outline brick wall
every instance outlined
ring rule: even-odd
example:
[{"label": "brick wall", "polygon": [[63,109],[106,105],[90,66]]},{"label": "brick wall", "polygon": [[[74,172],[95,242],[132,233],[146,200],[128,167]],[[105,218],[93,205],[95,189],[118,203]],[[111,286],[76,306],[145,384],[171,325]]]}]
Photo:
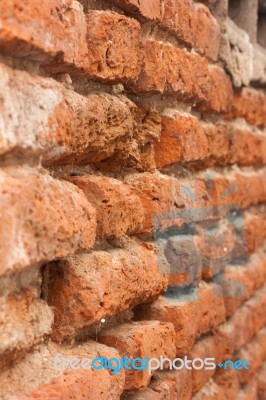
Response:
[{"label": "brick wall", "polygon": [[[266,400],[266,233],[266,52],[265,47],[266,1],[188,0],[6,0],[0,2],[0,324],[0,400],[18,399],[183,400],[219,399]],[[54,358],[58,353],[65,356],[89,357],[166,357],[215,358],[217,364],[229,359],[250,361],[250,370],[217,369],[213,370],[166,370],[155,371],[152,377],[145,371],[121,371],[115,376],[108,370],[66,370],[54,368]]]}]

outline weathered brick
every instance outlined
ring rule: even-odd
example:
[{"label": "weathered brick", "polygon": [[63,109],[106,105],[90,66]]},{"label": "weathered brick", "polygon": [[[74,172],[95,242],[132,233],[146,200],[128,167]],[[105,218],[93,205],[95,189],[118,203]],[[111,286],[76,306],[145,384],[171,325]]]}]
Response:
[{"label": "weathered brick", "polygon": [[0,122],[1,126],[0,139],[0,154],[2,159],[10,157],[24,158],[35,157],[52,158],[62,153],[67,146],[70,140],[69,126],[71,118],[71,114],[68,106],[65,100],[61,85],[51,79],[33,76],[26,72],[13,69],[0,64],[1,77],[0,90],[1,113]]},{"label": "weathered brick", "polygon": [[1,182],[0,196],[1,200],[1,221],[0,274],[17,271],[34,264],[44,263],[57,258],[61,258],[80,250],[89,248],[93,245],[96,231],[95,210],[87,201],[81,191],[72,184],[54,179],[46,173],[40,173],[36,170],[29,168],[17,168],[6,172],[2,171],[0,176]]},{"label": "weathered brick", "polygon": [[227,116],[228,119],[244,118],[248,122],[259,127],[264,127],[266,124],[266,98],[263,92],[261,91],[249,88],[245,88],[235,93],[234,96],[231,109]]},{"label": "weathered brick", "polygon": [[169,371],[159,372],[154,375],[149,387],[156,391],[154,392],[163,393],[165,389],[168,396],[169,400],[179,399],[182,400],[190,400],[192,392],[192,380],[191,371],[186,369],[182,369],[177,371]]},{"label": "weathered brick", "polygon": [[167,286],[167,278],[158,271],[156,254],[153,246],[147,247],[129,239],[120,240],[121,249],[111,248],[105,251],[96,251],[91,253],[73,256],[64,261],[50,265],[47,277],[47,302],[53,308],[55,316],[55,323],[53,329],[53,338],[58,341],[76,336],[84,327],[89,326],[105,318],[143,302],[156,298]]},{"label": "weathered brick", "polygon": [[[118,327],[112,328],[100,334],[98,338],[100,342],[105,344],[108,346],[114,346],[122,357],[126,355],[128,358],[132,359],[138,357],[144,359],[145,355],[150,358],[160,358],[160,356],[171,359],[174,359],[175,355],[175,347],[174,343],[175,337],[174,326],[170,323],[165,323],[157,321],[145,321],[129,324],[124,324]],[[138,370],[126,371],[125,372],[126,377],[125,386],[125,390],[132,390],[147,387],[151,378],[147,370],[138,371]],[[164,368],[167,369],[167,363],[166,361]]]},{"label": "weathered brick", "polygon": [[258,384],[256,378],[254,378],[250,380],[250,382],[243,386],[239,392],[237,398],[237,400],[257,400],[258,398]]},{"label": "weathered brick", "polygon": [[9,0],[0,4],[0,22],[1,26],[0,39],[0,47],[3,51],[19,57],[24,57],[31,60],[39,61],[45,64],[50,62],[54,59],[58,69],[62,68],[63,63],[70,65],[82,66],[87,55],[86,36],[86,21],[82,6],[79,2],[71,0],[48,0],[45,5],[37,0],[31,0],[23,4],[19,1]]},{"label": "weathered brick", "polygon": [[174,299],[162,297],[152,303],[145,305],[141,305],[135,308],[134,312],[136,320],[151,320],[155,319],[166,322],[170,322],[175,326],[176,337],[175,341],[176,345],[176,354],[179,356],[184,356],[192,347],[195,341],[198,331],[199,309],[199,305],[197,299],[197,294],[195,290],[192,292]]},{"label": "weathered brick", "polygon": [[224,400],[225,398],[225,394],[222,388],[215,383],[211,378],[201,389],[192,396],[192,400]]},{"label": "weathered brick", "polygon": [[37,298],[31,290],[25,290],[15,294],[0,298],[0,319],[1,341],[0,346],[1,362],[0,360],[1,369],[5,367],[14,360],[18,361],[20,357],[21,357],[35,345],[42,341],[51,332],[51,328],[53,321],[53,315],[52,311],[44,301]]},{"label": "weathered brick", "polygon": [[178,114],[173,117],[163,116],[162,119],[162,130],[159,141],[155,143],[155,159],[157,168],[170,164],[178,162],[186,162],[204,159],[208,153],[208,145],[205,133],[201,127],[197,118],[184,115]]},{"label": "weathered brick", "polygon": [[194,6],[194,20],[192,24],[193,31],[195,36],[194,43],[195,49],[204,54],[212,60],[216,61],[218,57],[219,48],[221,36],[220,27],[216,19],[212,15],[207,7],[201,4],[197,3]]},{"label": "weathered brick", "polygon": [[161,18],[161,0],[108,0],[109,2],[114,4],[120,7],[126,11],[130,13],[136,17],[141,17],[154,21],[159,21]]},{"label": "weathered brick", "polygon": [[177,36],[181,40],[188,44],[192,44],[194,39],[194,33],[192,27],[194,16],[194,5],[192,0],[187,0],[183,1],[177,0],[163,0],[162,3],[163,8],[162,19],[162,27],[166,28]]},{"label": "weathered brick", "polygon": [[139,197],[133,193],[128,186],[115,179],[103,176],[85,175],[84,176],[68,177],[67,180],[75,184],[83,191],[85,196],[91,204],[95,207],[97,215],[97,237],[102,238],[108,236],[121,236],[127,233],[128,234],[140,231],[144,218],[144,214]]},{"label": "weathered brick", "polygon": [[[197,358],[205,359],[206,358],[214,358],[216,364],[222,361],[224,356],[225,346],[225,339],[216,335],[208,335],[198,340],[195,344],[192,349],[189,353],[188,357],[191,361]],[[192,368],[192,372],[193,392],[196,392],[202,388],[215,373],[215,369],[211,369],[207,370],[206,368],[198,369]]]},{"label": "weathered brick", "polygon": [[259,398],[262,400],[265,400],[266,396],[266,362],[264,362],[260,369],[257,372],[256,376],[258,383]]},{"label": "weathered brick", "polygon": [[217,368],[215,374],[213,378],[216,384],[223,389],[224,392],[228,399],[236,399],[238,393],[240,389],[240,387],[238,379],[238,371],[235,369],[231,369],[229,365],[226,369],[221,368]]},{"label": "weathered brick", "polygon": [[140,43],[140,39],[141,33],[139,24],[136,20],[128,18],[120,14],[104,11],[90,11],[87,15],[87,31],[88,61],[85,70],[85,75],[104,80],[123,81],[133,80],[138,76],[140,69]]},{"label": "weathered brick", "polygon": [[266,359],[266,327],[257,333],[250,342],[241,348],[234,356],[235,360],[244,360],[248,361],[249,365],[248,366],[249,369],[242,368],[244,369],[239,370],[238,379],[241,384],[248,383],[254,373],[261,367],[263,363]]},{"label": "weathered brick", "polygon": [[207,113],[224,113],[228,112],[231,106],[233,95],[232,86],[229,78],[226,74],[220,67],[216,66],[210,66],[208,70],[208,78],[205,87],[204,96],[206,100],[196,108],[200,111]]},{"label": "weathered brick", "polygon": [[208,79],[208,66],[207,61],[202,57],[185,52],[170,45],[163,44],[154,40],[146,40],[143,44],[144,59],[141,72],[138,78],[134,84],[130,84],[130,88],[137,93],[160,93],[175,94],[179,99],[197,102],[205,100],[205,89]]},{"label": "weathered brick", "polygon": [[240,307],[228,321],[217,328],[217,333],[220,338],[226,342],[226,353],[225,357],[230,359],[233,353],[251,340],[255,333],[259,331],[265,324],[265,307],[266,297],[265,295],[266,289],[265,285],[255,293],[245,304]]},{"label": "weathered brick", "polygon": [[[86,343],[70,346],[58,346],[51,342],[46,346],[42,345],[37,351],[27,354],[23,360],[12,368],[1,371],[1,394],[3,400],[7,400],[13,397],[22,400],[28,400],[45,399],[49,400],[60,399],[72,399],[81,400],[85,398],[93,398],[103,400],[119,400],[124,387],[125,375],[123,370],[119,372],[115,375],[104,369],[98,370],[90,368],[85,370],[81,368],[80,361],[79,365],[75,364],[75,368],[79,367],[79,369],[71,369],[67,361],[65,371],[60,361],[66,357],[82,359],[87,358],[91,359],[103,356],[109,359],[113,357],[120,358],[120,356],[116,350],[92,341],[87,341]],[[55,365],[55,356],[59,353],[59,363]]]},{"label": "weathered brick", "polygon": [[225,321],[226,315],[222,289],[218,284],[212,283],[200,282],[199,287],[198,293],[199,311],[199,315],[198,334],[200,335],[208,332],[212,330],[219,325]]}]

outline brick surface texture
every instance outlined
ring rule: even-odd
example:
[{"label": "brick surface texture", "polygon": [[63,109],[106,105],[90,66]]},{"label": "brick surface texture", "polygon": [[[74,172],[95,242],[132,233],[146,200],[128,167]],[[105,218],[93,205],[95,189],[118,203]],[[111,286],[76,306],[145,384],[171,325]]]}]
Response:
[{"label": "brick surface texture", "polygon": [[[1,0],[0,8],[0,400],[266,400],[266,49],[262,47],[266,8],[265,0],[25,0]],[[214,359],[213,367],[200,366],[201,360]],[[125,367],[125,359],[136,359],[130,369]],[[152,359],[152,369],[140,364]]]}]

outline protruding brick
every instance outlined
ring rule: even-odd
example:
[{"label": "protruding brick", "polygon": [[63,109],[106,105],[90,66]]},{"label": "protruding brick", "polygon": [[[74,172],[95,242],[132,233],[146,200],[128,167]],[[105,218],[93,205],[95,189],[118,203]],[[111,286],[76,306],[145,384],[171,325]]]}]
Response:
[{"label": "protruding brick", "polygon": [[84,176],[68,177],[67,179],[79,187],[83,191],[85,196],[91,204],[95,207],[97,215],[97,237],[102,238],[108,236],[120,236],[140,231],[144,218],[144,213],[141,202],[138,196],[134,194],[128,186],[115,179],[103,176],[85,175]]},{"label": "protruding brick", "polygon": [[174,325],[176,333],[176,337],[175,341],[176,345],[176,354],[179,356],[184,356],[192,347],[195,341],[198,330],[199,308],[196,289],[186,295],[180,296],[176,299],[173,299],[165,297],[161,297],[152,303],[138,306],[135,310],[135,320],[150,320],[155,319],[166,322],[170,322]]},{"label": "protruding brick", "polygon": [[26,352],[30,351],[33,346],[39,343],[51,332],[51,328],[53,321],[53,315],[52,311],[44,301],[36,298],[33,292],[28,290],[8,296],[7,298],[3,297],[0,298],[0,316],[1,338],[0,349],[1,359],[0,363],[1,369],[5,367],[14,360],[18,361],[20,357],[24,356]]},{"label": "protruding brick", "polygon": [[74,256],[55,265],[51,264],[47,277],[48,292],[47,296],[48,304],[54,309],[55,321],[53,332],[53,338],[58,341],[75,337],[84,327],[89,326],[105,318],[143,302],[156,298],[167,286],[167,277],[163,276],[158,270],[155,250],[152,246],[148,248],[130,239],[121,240],[120,249],[112,249],[105,251],[96,251],[91,253]]},{"label": "protruding brick", "polygon": [[81,191],[72,184],[54,179],[46,173],[41,173],[30,168],[11,169],[8,173],[2,171],[0,176],[1,184],[0,194],[1,200],[1,225],[0,235],[1,239],[0,254],[0,274],[18,271],[31,265],[44,263],[57,258],[62,258],[81,250],[90,248],[94,243],[96,227],[95,210],[87,201]]},{"label": "protruding brick", "polygon": [[88,60],[85,71],[86,75],[104,80],[124,81],[133,80],[138,76],[140,69],[141,54],[140,51],[141,45],[140,40],[141,34],[140,25],[136,20],[128,18],[120,14],[104,11],[90,11],[87,15],[87,32]]},{"label": "protruding brick", "polygon": [[[126,356],[131,359],[138,357],[142,359],[147,355],[150,359],[163,357],[171,360],[175,358],[175,344],[174,346],[175,337],[174,326],[170,323],[165,323],[157,321],[145,321],[141,322],[126,324],[108,330],[99,335],[99,341],[109,346],[114,346],[122,357]],[[125,390],[130,390],[142,388],[146,388],[149,383],[151,376],[147,370],[134,370],[128,371],[126,370]],[[167,369],[167,363],[166,361],[164,368]]]},{"label": "protruding brick", "polygon": [[249,88],[245,88],[240,91],[235,93],[231,109],[227,117],[229,119],[244,118],[248,122],[259,127],[264,127],[266,124],[266,98],[263,92],[261,91]]},{"label": "protruding brick", "polygon": [[[89,365],[85,363],[86,369],[81,368],[81,360],[85,358],[91,360],[102,356],[108,359],[115,357],[119,360],[120,356],[116,350],[92,341],[88,341],[85,343],[69,347],[65,346],[58,346],[51,342],[46,346],[42,345],[37,351],[27,354],[25,358],[18,364],[11,369],[7,369],[1,372],[1,388],[3,400],[7,400],[13,397],[20,400],[35,400],[44,399],[51,400],[58,399],[63,400],[72,398],[77,400],[81,400],[85,398],[93,398],[103,400],[119,400],[124,388],[125,375],[123,369],[116,374],[104,369],[96,370]],[[66,369],[64,370],[62,362],[66,358],[70,358],[76,369],[70,369],[69,361],[66,362]],[[58,355],[57,360],[54,358]]]},{"label": "protruding brick", "polygon": [[87,57],[86,34],[87,27],[85,17],[82,6],[78,1],[68,0],[48,0],[45,4],[36,0],[31,0],[23,4],[19,1],[11,1],[2,2],[0,6],[0,23],[1,27],[0,38],[0,47],[4,52],[11,53],[13,56],[24,57],[31,60],[39,61],[46,64],[53,60],[58,65],[62,67],[64,62],[69,65],[82,66],[85,58]]},{"label": "protruding brick", "polygon": [[155,159],[157,168],[159,168],[169,164],[181,162],[186,162],[204,159],[208,153],[208,145],[206,136],[197,119],[197,118],[178,114],[172,118],[165,116],[162,117],[162,130],[159,141],[155,145]]}]

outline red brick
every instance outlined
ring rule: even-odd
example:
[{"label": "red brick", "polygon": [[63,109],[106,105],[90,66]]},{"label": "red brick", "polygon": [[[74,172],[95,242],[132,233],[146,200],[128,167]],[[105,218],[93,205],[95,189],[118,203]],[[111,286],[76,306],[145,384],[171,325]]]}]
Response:
[{"label": "red brick", "polygon": [[204,54],[209,58],[216,61],[218,57],[221,36],[220,27],[216,19],[213,17],[208,8],[201,4],[196,3],[194,7],[194,20],[192,25],[195,36],[194,42],[195,49]]},{"label": "red brick", "polygon": [[211,378],[200,390],[193,395],[192,400],[224,400],[225,398],[225,394],[222,388],[215,383]]},{"label": "red brick", "polygon": [[104,11],[90,11],[87,15],[87,34],[88,56],[88,61],[86,65],[85,72],[86,76],[97,78],[104,80],[123,81],[134,80],[138,75],[140,71],[140,54],[141,45],[140,40],[141,34],[140,25],[136,20],[128,18],[120,14]]},{"label": "red brick", "polygon": [[83,328],[99,322],[103,318],[111,316],[140,303],[154,299],[166,288],[167,278],[158,271],[156,254],[153,246],[147,247],[129,239],[121,239],[120,249],[111,248],[104,251],[96,251],[91,253],[73,256],[66,260],[51,264],[47,276],[47,302],[53,308],[55,316],[55,323],[53,329],[53,338],[58,341],[76,336]]},{"label": "red brick", "polygon": [[[197,358],[205,359],[206,358],[214,358],[216,364],[222,361],[224,356],[225,346],[225,339],[216,335],[209,335],[204,337],[197,341],[190,352],[189,351],[188,357],[191,361]],[[209,370],[205,368],[199,369],[194,369],[193,367],[192,372],[193,392],[196,392],[202,388],[215,373],[215,369]]]},{"label": "red brick", "polygon": [[164,400],[169,395],[169,391],[167,387],[162,388],[159,393],[149,387],[147,389],[141,390],[132,391],[129,393],[124,393],[121,398],[123,400]]},{"label": "red brick", "polygon": [[259,127],[264,127],[266,124],[266,98],[263,92],[261,91],[249,88],[245,88],[240,91],[235,93],[234,96],[231,109],[227,116],[228,119],[244,118],[248,122]]},{"label": "red brick", "polygon": [[85,175],[84,176],[70,177],[66,179],[78,186],[83,192],[88,201],[95,207],[97,215],[97,237],[102,238],[108,236],[120,236],[140,231],[144,218],[144,212],[139,197],[134,194],[128,186],[115,179],[103,176]]},{"label": "red brick", "polygon": [[163,167],[163,166],[177,162],[186,162],[204,159],[208,153],[208,145],[206,136],[197,119],[193,117],[179,114],[172,118],[173,117],[162,116],[162,132],[159,140],[155,145],[155,159],[157,168]]},{"label": "red brick", "polygon": [[40,173],[36,170],[29,168],[17,168],[1,173],[1,227],[0,235],[1,239],[0,256],[0,274],[21,270],[33,264],[41,264],[57,258],[62,258],[81,250],[90,248],[94,242],[96,228],[95,211],[85,198],[82,192],[72,184],[54,179],[46,173]]},{"label": "red brick", "polygon": [[29,290],[25,290],[15,294],[0,298],[0,313],[1,339],[0,349],[1,359],[0,364],[2,369],[15,360],[18,361],[28,351],[35,345],[41,342],[51,332],[51,328],[53,321],[53,315],[52,311],[44,301],[37,298],[33,291]]},{"label": "red brick", "polygon": [[36,0],[31,0],[26,3],[22,3],[14,0],[8,0],[0,4],[0,23],[1,27],[0,38],[0,47],[3,51],[19,57],[24,57],[31,60],[39,61],[45,64],[54,60],[60,70],[63,64],[82,66],[87,55],[86,36],[87,27],[85,17],[82,6],[79,2],[70,0],[49,0],[44,4]]},{"label": "red brick", "polygon": [[161,18],[161,0],[109,0],[110,3],[113,3],[121,8],[137,17],[141,17],[154,21],[159,21]]},{"label": "red brick", "polygon": [[220,67],[214,66],[210,66],[208,72],[208,78],[204,93],[206,100],[196,108],[200,111],[207,113],[226,113],[230,109],[233,95],[232,86],[229,78],[226,74]]},{"label": "red brick", "polygon": [[266,362],[264,362],[260,369],[257,372],[256,376],[258,384],[259,397],[261,400],[265,400],[266,390]]},{"label": "red brick", "polygon": [[182,1],[178,0],[163,0],[162,3],[163,8],[162,19],[162,27],[166,28],[177,36],[181,40],[188,44],[192,44],[194,40],[194,34],[192,26],[193,21],[194,17],[194,5],[192,0],[186,0]]},{"label": "red brick", "polygon": [[85,398],[93,398],[103,400],[112,399],[119,400],[124,387],[125,376],[124,371],[120,371],[117,375],[113,375],[110,371],[104,369],[98,370],[90,368],[89,370],[81,369],[71,370],[67,363],[65,371],[60,364],[54,369],[54,358],[57,354],[61,354],[61,360],[67,357],[83,359],[84,358],[92,358],[104,356],[109,359],[113,357],[120,358],[120,356],[116,350],[92,341],[88,341],[82,344],[69,346],[58,346],[51,342],[46,346],[42,345],[39,349],[32,353],[27,354],[25,358],[18,364],[12,368],[1,371],[1,388],[4,395],[4,399],[13,398],[21,400],[39,400],[44,399],[51,400],[58,399],[60,400],[71,399],[81,400]]},{"label": "red brick", "polygon": [[[122,357],[127,356],[130,360],[138,357],[144,359],[145,355],[150,359],[163,357],[168,358],[171,360],[175,358],[175,347],[174,342],[175,334],[173,325],[170,323],[164,323],[157,321],[145,321],[129,324],[124,324],[118,327],[112,328],[100,334],[98,338],[100,342],[105,344],[108,346],[114,346]],[[132,370],[130,372],[126,370],[125,373],[126,377],[125,386],[125,390],[133,390],[147,387],[151,378],[151,376],[147,370],[140,371]],[[167,369],[167,362],[163,368]]]},{"label": "red brick", "polygon": [[208,67],[207,60],[202,57],[185,52],[170,45],[163,44],[154,40],[146,40],[143,44],[144,59],[141,73],[135,83],[129,86],[136,93],[160,93],[175,94],[179,99],[197,102],[205,100],[205,86],[208,85]]},{"label": "red brick", "polygon": [[155,319],[166,322],[170,322],[174,325],[176,334],[176,352],[177,356],[184,356],[192,347],[196,338],[198,330],[199,308],[196,290],[194,292],[172,300],[165,297],[161,297],[152,303],[145,305],[141,305],[136,308],[134,312],[136,320],[150,320]]},{"label": "red brick", "polygon": [[212,283],[200,282],[199,287],[198,295],[199,309],[199,317],[198,334],[200,335],[208,332],[212,330],[219,325],[225,321],[225,317],[226,315],[222,289],[218,284]]}]

